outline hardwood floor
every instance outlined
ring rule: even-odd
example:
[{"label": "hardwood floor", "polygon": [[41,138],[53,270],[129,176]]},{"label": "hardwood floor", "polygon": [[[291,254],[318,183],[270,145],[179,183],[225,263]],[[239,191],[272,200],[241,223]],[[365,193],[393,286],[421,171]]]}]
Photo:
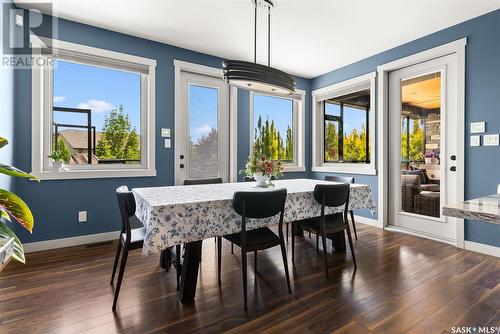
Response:
[{"label": "hardwood floor", "polygon": [[322,257],[314,252],[315,238],[297,238],[295,265],[291,260],[291,242],[287,246],[293,294],[288,294],[279,247],[258,253],[258,274],[253,272],[253,256],[248,256],[248,314],[243,311],[239,247],[231,256],[229,242],[223,243],[222,288],[217,287],[216,249],[212,238],[204,242],[203,255],[195,304],[181,305],[177,299],[175,272],[160,271],[157,256],[142,258],[139,250],[130,252],[116,315],[111,312],[113,289],[109,284],[115,248],[114,244],[92,245],[28,254],[26,265],[11,263],[0,275],[0,333],[148,333],[153,332],[248,333],[432,333],[451,332],[452,326],[500,326],[500,259],[457,249],[452,246],[412,236],[383,231],[358,223],[358,240],[354,243],[359,269],[354,273],[350,253],[329,255],[330,279],[326,281]]}]

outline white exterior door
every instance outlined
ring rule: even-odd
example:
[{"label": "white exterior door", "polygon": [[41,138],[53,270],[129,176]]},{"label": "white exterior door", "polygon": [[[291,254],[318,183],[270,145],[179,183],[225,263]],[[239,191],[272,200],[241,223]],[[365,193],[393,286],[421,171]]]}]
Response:
[{"label": "white exterior door", "polygon": [[221,177],[224,182],[228,182],[229,160],[229,86],[223,79],[215,77],[191,73],[182,71],[180,75],[180,107],[176,111],[175,144],[175,185],[182,185],[185,179],[195,179]]},{"label": "white exterior door", "polygon": [[457,238],[456,219],[442,216],[442,207],[447,203],[459,202],[457,187],[464,187],[459,182],[464,171],[457,168],[457,157],[465,153],[458,151],[459,141],[463,139],[463,134],[457,133],[458,122],[463,122],[457,115],[457,96],[458,92],[457,79],[457,55],[452,54],[400,69],[389,74],[389,202],[389,224],[408,231],[454,244]]}]

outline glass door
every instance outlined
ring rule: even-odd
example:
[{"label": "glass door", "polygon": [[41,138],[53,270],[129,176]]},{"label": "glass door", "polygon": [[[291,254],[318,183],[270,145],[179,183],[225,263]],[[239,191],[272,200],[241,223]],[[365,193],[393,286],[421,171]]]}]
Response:
[{"label": "glass door", "polygon": [[183,184],[185,179],[196,179],[222,177],[224,181],[228,182],[229,154],[229,144],[228,140],[229,126],[229,102],[228,85],[222,79],[185,72],[181,72],[181,108],[182,114],[175,116],[180,118],[176,128],[176,140],[179,141],[176,146],[176,184]]},{"label": "glass door", "polygon": [[389,117],[390,131],[389,135],[390,165],[390,224],[423,235],[451,242],[456,240],[455,220],[442,215],[442,208],[446,203],[457,202],[457,174],[456,165],[457,147],[456,78],[456,56],[446,56],[391,72],[389,79],[389,96],[390,100]]}]

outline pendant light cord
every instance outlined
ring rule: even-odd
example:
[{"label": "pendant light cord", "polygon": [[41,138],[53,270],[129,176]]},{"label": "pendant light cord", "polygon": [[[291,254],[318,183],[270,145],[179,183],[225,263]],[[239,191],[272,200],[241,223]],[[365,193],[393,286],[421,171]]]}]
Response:
[{"label": "pendant light cord", "polygon": [[257,1],[255,1],[254,14],[254,63],[257,63],[256,59],[257,55]]},{"label": "pendant light cord", "polygon": [[271,24],[271,8],[269,5],[268,12],[268,67],[270,67],[270,50],[271,45],[270,40],[271,32],[270,34]]}]

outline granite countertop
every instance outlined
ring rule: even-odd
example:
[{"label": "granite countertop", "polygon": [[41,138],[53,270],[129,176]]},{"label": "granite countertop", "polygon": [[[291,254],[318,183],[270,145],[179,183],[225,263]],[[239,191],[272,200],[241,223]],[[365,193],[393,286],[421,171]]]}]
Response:
[{"label": "granite countertop", "polygon": [[500,225],[500,194],[497,194],[469,200],[454,204],[447,205],[443,207],[443,215],[458,218],[475,220]]}]

